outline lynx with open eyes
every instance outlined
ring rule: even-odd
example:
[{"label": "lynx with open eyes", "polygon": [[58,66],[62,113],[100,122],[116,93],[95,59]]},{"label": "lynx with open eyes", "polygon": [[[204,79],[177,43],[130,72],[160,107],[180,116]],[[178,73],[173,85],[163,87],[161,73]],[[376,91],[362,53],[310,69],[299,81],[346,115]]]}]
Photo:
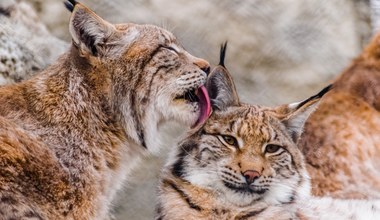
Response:
[{"label": "lynx with open eyes", "polygon": [[331,89],[330,85],[317,94],[301,102],[271,108],[254,105],[243,104],[239,100],[231,77],[223,64],[225,45],[221,53],[221,64],[212,71],[207,82],[207,87],[214,111],[210,117],[202,126],[192,130],[186,138],[179,143],[174,153],[166,165],[159,188],[159,201],[157,205],[157,219],[165,220],[234,219],[240,220],[253,219],[297,219],[301,220],[312,219],[378,219],[380,215],[380,201],[370,201],[346,200],[331,199],[327,197],[319,198],[311,196],[309,179],[303,156],[296,143],[300,136],[305,122],[323,95]]},{"label": "lynx with open eyes", "polygon": [[257,201],[263,201],[273,203],[284,203],[291,202],[297,195],[300,189],[308,190],[308,179],[303,166],[303,159],[294,142],[298,135],[288,132],[283,120],[288,120],[288,123],[293,123],[283,115],[283,109],[273,109],[257,106],[251,106],[242,104],[238,106],[231,106],[223,111],[215,111],[203,127],[188,138],[180,143],[180,149],[183,153],[179,153],[176,162],[171,166],[174,175],[186,181],[203,188],[218,192],[218,197],[240,207],[248,206]]}]

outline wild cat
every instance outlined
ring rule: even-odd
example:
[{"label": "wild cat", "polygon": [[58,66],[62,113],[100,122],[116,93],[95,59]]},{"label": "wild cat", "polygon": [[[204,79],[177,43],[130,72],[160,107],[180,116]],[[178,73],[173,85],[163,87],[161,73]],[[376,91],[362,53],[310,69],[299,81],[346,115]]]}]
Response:
[{"label": "wild cat", "polygon": [[83,5],[71,0],[65,4],[72,12],[69,28],[73,42],[71,48],[52,65],[42,72],[29,80],[0,88],[0,220],[23,219],[105,219],[113,197],[131,168],[142,153],[159,150],[155,144],[160,125],[169,120],[174,120],[189,126],[195,126],[206,119],[211,109],[207,93],[204,86],[209,68],[208,61],[194,57],[184,50],[170,32],[152,25],[122,24],[112,24],[104,20]]},{"label": "wild cat", "polygon": [[355,59],[352,63],[334,82],[335,89],[322,100],[319,107],[308,120],[305,126],[305,131],[300,139],[299,146],[305,156],[308,171],[312,177],[312,191],[316,196],[328,195],[341,198],[380,198],[380,73],[380,32],[372,40],[359,57]]},{"label": "wild cat", "polygon": [[222,47],[221,64],[214,69],[208,79],[207,86],[214,111],[204,125],[192,130],[187,138],[180,142],[162,174],[162,178],[159,188],[159,195],[156,219],[164,220],[227,219],[343,219],[380,219],[380,201],[336,200],[329,198],[319,198],[310,196],[310,182],[301,151],[297,147],[296,143],[302,132],[303,125],[324,94],[330,90],[331,86],[327,87],[317,94],[301,102],[272,108],[240,103],[231,75],[224,66],[225,47]]}]

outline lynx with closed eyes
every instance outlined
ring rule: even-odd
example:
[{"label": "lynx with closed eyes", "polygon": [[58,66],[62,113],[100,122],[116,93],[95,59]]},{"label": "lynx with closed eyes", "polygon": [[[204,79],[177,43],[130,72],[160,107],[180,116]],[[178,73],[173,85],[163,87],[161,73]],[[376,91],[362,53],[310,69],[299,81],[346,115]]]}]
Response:
[{"label": "lynx with closed eyes", "polygon": [[209,63],[188,53],[179,43],[173,34],[166,30],[153,25],[128,23],[112,24],[106,21],[82,4],[73,0],[68,0],[65,4],[71,12],[69,27],[72,39],[72,46],[53,64],[32,78],[20,83],[0,87],[0,219],[81,220],[107,220],[113,198],[127,176],[143,154],[160,151],[158,143],[160,126],[169,121],[175,121],[189,127],[203,123],[209,114],[210,106],[205,84],[209,70]]}]

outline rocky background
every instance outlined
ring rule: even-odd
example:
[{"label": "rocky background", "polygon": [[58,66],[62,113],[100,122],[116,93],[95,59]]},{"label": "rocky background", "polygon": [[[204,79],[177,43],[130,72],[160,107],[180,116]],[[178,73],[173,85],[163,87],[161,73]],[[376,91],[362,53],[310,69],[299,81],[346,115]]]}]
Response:
[{"label": "rocky background", "polygon": [[[226,65],[233,74],[243,101],[260,104],[271,105],[298,101],[311,95],[327,84],[332,79],[358,54],[369,39],[372,31],[379,22],[376,18],[379,14],[371,10],[374,0],[288,0],[284,1],[274,0],[195,0],[191,1],[181,0],[110,0],[106,1],[96,0],[81,1],[97,12],[100,16],[114,23],[132,22],[137,23],[150,23],[165,27],[173,32],[188,51],[197,56],[205,58],[215,65],[218,61],[219,48],[222,42],[229,41]],[[64,7],[61,0],[0,0],[0,84],[18,82],[31,76],[51,63],[64,51],[68,48],[70,41],[68,26],[69,13]],[[153,218],[157,179],[167,151],[179,135],[171,125],[165,132],[166,151],[159,155],[151,155],[146,158],[132,176],[130,181],[115,203],[114,214],[116,219],[141,220]]]}]

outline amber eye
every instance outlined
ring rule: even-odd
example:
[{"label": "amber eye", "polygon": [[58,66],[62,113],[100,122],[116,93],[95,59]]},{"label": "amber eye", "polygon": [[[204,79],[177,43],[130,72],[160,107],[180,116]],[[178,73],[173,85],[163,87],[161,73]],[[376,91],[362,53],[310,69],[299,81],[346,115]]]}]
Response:
[{"label": "amber eye", "polygon": [[278,151],[281,147],[282,146],[272,144],[268,144],[265,149],[265,152],[268,153],[274,153]]},{"label": "amber eye", "polygon": [[228,144],[234,146],[238,146],[237,140],[233,137],[228,135],[222,135],[223,140]]}]

